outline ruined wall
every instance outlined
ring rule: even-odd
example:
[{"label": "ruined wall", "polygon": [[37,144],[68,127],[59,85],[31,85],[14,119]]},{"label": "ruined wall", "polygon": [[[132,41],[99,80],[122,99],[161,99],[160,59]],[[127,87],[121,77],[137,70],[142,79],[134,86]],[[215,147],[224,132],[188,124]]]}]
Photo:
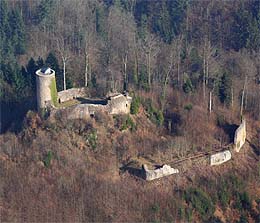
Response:
[{"label": "ruined wall", "polygon": [[231,152],[228,150],[214,154],[210,156],[210,164],[211,166],[215,165],[219,165],[225,162],[226,162],[231,159]]},{"label": "ruined wall", "polygon": [[68,119],[86,119],[90,117],[91,115],[95,115],[96,112],[106,112],[106,107],[102,105],[86,104],[78,104],[80,105],[76,105],[72,110],[70,110],[69,116],[68,114]]},{"label": "ruined wall", "polygon": [[87,119],[91,117],[91,115],[95,115],[98,112],[107,112],[107,107],[102,105],[88,104],[79,104],[68,107],[56,109],[52,110],[50,116],[52,118],[56,117],[56,118],[61,117],[64,119],[62,120],[71,119]]},{"label": "ruined wall", "polygon": [[[115,97],[111,97],[107,100],[107,104],[103,101],[99,104],[100,103],[95,104],[89,100],[90,102],[89,103],[73,105],[71,106],[62,108],[54,109],[51,112],[51,116],[54,117],[57,115],[69,119],[86,119],[90,117],[91,115],[95,116],[94,115],[99,112],[104,112],[108,114],[126,114],[130,113],[130,107],[132,98],[121,94],[119,94]],[[72,95],[74,94],[69,94]]]},{"label": "ruined wall", "polygon": [[164,165],[160,168],[153,170],[149,170],[147,166],[144,163],[143,168],[145,180],[149,181],[160,178],[166,176],[171,175],[177,173],[179,173],[179,170],[173,168],[168,165]]},{"label": "ruined wall", "polygon": [[234,142],[234,150],[237,152],[239,152],[241,148],[244,144],[246,140],[246,122],[247,121],[243,120],[239,127],[237,129],[235,133]]},{"label": "ruined wall", "polygon": [[36,77],[37,101],[37,105],[38,111],[39,111],[44,108],[45,108],[50,105],[55,106],[57,98],[57,93],[55,75],[55,71],[51,70],[52,73],[48,74],[46,74],[42,73],[40,69],[36,71]]},{"label": "ruined wall", "polygon": [[132,98],[127,95],[125,96],[121,94],[117,94],[119,95],[112,96],[108,101],[108,109],[110,114],[128,114],[130,113],[130,109]]},{"label": "ruined wall", "polygon": [[60,103],[80,97],[84,97],[86,93],[85,92],[85,88],[73,88],[63,91],[58,92],[58,102]]}]

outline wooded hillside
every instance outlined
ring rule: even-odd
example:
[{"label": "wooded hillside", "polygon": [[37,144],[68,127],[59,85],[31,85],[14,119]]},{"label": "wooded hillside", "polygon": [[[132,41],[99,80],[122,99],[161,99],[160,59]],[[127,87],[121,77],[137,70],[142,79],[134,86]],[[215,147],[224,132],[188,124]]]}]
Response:
[{"label": "wooded hillside", "polygon": [[[0,221],[36,222],[47,221],[67,222],[86,221],[106,222],[110,221],[147,222],[258,222],[260,210],[259,156],[260,152],[260,0],[224,1],[156,0],[28,0],[24,1],[10,0],[0,0],[0,116]],[[131,114],[111,116],[101,113],[88,120],[66,120],[60,117],[53,121],[36,113],[36,86],[35,71],[45,65],[55,70],[58,91],[75,87],[85,87],[88,97],[104,97],[107,93],[128,91],[132,97]],[[161,164],[227,146],[233,141],[235,128],[239,125],[242,117],[247,121],[247,141],[240,153],[224,166],[207,168],[203,159],[197,163],[187,162],[181,170],[181,174],[150,183],[145,182],[125,171],[127,165],[145,161]]]}]

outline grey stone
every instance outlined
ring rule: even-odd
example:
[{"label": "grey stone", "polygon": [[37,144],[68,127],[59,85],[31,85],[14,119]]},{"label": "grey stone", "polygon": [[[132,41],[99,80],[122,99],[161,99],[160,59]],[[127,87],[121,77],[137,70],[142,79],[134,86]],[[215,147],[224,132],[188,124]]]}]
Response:
[{"label": "grey stone", "polygon": [[215,165],[219,165],[225,162],[226,162],[231,159],[231,152],[229,150],[225,150],[225,151],[214,154],[210,156],[210,164],[211,166]]},{"label": "grey stone", "polygon": [[242,120],[242,122],[238,128],[237,129],[235,133],[234,142],[234,150],[238,153],[244,144],[246,140],[246,121],[244,120]]},{"label": "grey stone", "polygon": [[175,169],[168,165],[164,165],[160,168],[152,170],[149,170],[147,166],[147,165],[144,164],[143,167],[144,174],[145,176],[145,180],[149,181],[167,176],[174,174],[179,173],[179,170],[177,169]]}]

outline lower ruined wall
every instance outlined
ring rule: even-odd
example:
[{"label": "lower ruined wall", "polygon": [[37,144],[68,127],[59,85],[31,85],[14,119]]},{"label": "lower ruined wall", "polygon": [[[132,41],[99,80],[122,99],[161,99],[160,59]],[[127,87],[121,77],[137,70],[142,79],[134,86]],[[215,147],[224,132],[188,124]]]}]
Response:
[{"label": "lower ruined wall", "polygon": [[231,152],[229,150],[225,150],[225,151],[214,154],[210,156],[210,164],[211,166],[215,165],[219,165],[225,162],[226,162],[231,159],[232,155],[231,157]]},{"label": "lower ruined wall", "polygon": [[143,168],[145,180],[149,181],[160,178],[166,176],[173,175],[171,174],[179,173],[179,170],[173,168],[168,165],[164,165],[160,168],[153,170],[149,170],[147,166],[144,163]]},{"label": "lower ruined wall", "polygon": [[95,115],[96,112],[107,112],[108,110],[106,106],[106,105],[85,104],[77,104],[79,105],[74,105],[67,108],[63,108],[57,109],[52,110],[50,116],[53,117],[62,117],[65,119],[88,119],[91,115]]},{"label": "lower ruined wall", "polygon": [[241,148],[244,144],[246,140],[246,122],[247,121],[243,120],[239,127],[237,129],[235,133],[234,142],[234,150],[237,152],[239,152]]},{"label": "lower ruined wall", "polygon": [[84,97],[86,93],[85,92],[85,88],[72,88],[70,89],[58,92],[58,102],[61,103],[80,97]]},{"label": "lower ruined wall", "polygon": [[95,115],[96,112],[106,112],[106,106],[102,105],[86,104],[81,104],[77,105],[73,108],[68,116],[68,119],[85,119],[91,116],[91,115]]}]

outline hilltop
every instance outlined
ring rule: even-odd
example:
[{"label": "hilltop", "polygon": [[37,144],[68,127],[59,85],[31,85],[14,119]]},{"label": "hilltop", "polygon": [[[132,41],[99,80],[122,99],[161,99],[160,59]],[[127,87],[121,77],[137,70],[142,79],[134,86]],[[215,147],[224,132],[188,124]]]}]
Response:
[{"label": "hilltop", "polygon": [[259,222],[260,202],[259,162],[260,144],[260,0],[229,1],[149,0],[55,0],[36,0],[32,1],[0,0],[0,81],[0,221],[7,222],[201,222],[218,222],[228,223]]},{"label": "hilltop", "polygon": [[[196,160],[191,160],[175,166],[179,168],[180,173],[150,182],[145,181],[122,168],[130,163],[136,163],[161,164],[210,149],[215,142],[210,135],[219,130],[216,126],[204,136],[208,139],[206,148],[199,144],[195,148],[190,148],[191,142],[185,137],[173,134],[149,119],[149,114],[142,105],[136,115],[120,115],[112,116],[102,113],[86,120],[43,120],[37,113],[29,112],[24,122],[24,129],[17,135],[10,133],[1,136],[1,150],[0,154],[2,193],[1,217],[3,221],[130,221],[170,221],[174,219],[198,221],[212,221],[234,222],[239,219],[241,210],[244,216],[251,222],[257,221],[259,214],[257,207],[259,201],[260,191],[254,189],[259,188],[259,181],[254,181],[258,176],[258,157],[254,150],[255,135],[258,123],[248,121],[248,141],[253,144],[246,143],[242,148],[240,153],[236,153],[232,160],[220,166],[212,167],[208,165],[208,158],[203,157]],[[215,119],[211,117],[212,121],[205,123],[205,128],[210,129]]]}]

